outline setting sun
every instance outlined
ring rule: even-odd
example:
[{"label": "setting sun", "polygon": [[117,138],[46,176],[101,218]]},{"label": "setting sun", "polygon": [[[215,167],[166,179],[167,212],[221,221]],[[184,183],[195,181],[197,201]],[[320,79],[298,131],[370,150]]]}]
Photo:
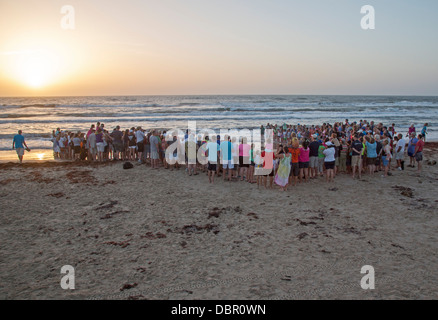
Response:
[{"label": "setting sun", "polygon": [[55,79],[57,68],[57,60],[55,55],[44,51],[26,51],[17,55],[15,63],[15,69],[12,74],[16,79],[18,81],[23,84],[33,88],[40,88],[53,82]]}]

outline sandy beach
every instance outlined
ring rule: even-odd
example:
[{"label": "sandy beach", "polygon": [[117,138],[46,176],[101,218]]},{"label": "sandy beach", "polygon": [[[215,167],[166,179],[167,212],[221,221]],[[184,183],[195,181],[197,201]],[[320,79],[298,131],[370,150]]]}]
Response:
[{"label": "sandy beach", "polygon": [[[394,171],[390,177],[364,175],[360,182],[343,173],[337,176],[334,184],[328,184],[320,178],[291,188],[286,192],[265,189],[243,182],[223,182],[220,178],[211,186],[205,174],[188,177],[184,171],[154,170],[144,165],[135,165],[133,169],[123,170],[121,162],[102,164],[62,162],[0,163],[1,226],[0,299],[429,299],[438,297],[438,267],[438,202],[437,198],[438,166],[427,165],[427,160],[437,160],[438,143],[426,143],[424,172],[419,177],[414,168],[406,168],[405,172]],[[375,290],[363,290],[360,285],[361,267],[369,264],[375,268]],[[75,290],[63,290],[60,284],[64,264],[75,267]]]}]

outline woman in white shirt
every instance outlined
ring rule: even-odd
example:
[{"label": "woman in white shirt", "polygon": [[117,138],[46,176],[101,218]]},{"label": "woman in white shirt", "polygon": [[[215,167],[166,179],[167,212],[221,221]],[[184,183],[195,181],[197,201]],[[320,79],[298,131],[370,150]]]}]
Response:
[{"label": "woman in white shirt", "polygon": [[326,144],[326,149],[322,152],[325,156],[324,162],[327,173],[326,176],[326,181],[329,182],[333,182],[334,180],[335,157],[335,152],[336,150],[334,145],[332,142],[328,141]]}]

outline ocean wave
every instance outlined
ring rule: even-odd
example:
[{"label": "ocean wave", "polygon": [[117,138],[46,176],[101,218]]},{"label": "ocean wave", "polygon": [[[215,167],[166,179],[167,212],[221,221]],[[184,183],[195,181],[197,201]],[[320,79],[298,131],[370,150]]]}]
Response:
[{"label": "ocean wave", "polygon": [[54,108],[58,105],[54,104],[31,104],[29,105],[22,105],[18,107],[20,108]]},{"label": "ocean wave", "polygon": [[52,114],[0,114],[0,119],[5,118],[17,119],[18,118],[27,118],[40,117],[49,116]]},{"label": "ocean wave", "polygon": [[[50,139],[52,138],[52,134],[50,133],[34,133],[32,132],[28,133],[24,132],[24,134],[23,134],[26,139],[32,138],[41,139]],[[13,139],[13,137],[18,133],[12,133],[8,134],[0,134],[0,139]]]},{"label": "ocean wave", "polygon": [[180,103],[174,106],[180,107],[178,106],[195,106],[200,105],[200,103],[190,102],[182,102],[184,103]]}]

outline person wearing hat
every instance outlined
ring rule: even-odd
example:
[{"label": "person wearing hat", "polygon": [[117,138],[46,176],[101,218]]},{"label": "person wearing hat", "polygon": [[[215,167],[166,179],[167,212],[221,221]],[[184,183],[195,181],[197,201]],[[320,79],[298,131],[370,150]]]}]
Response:
[{"label": "person wearing hat", "polygon": [[334,182],[334,178],[335,160],[335,155],[336,151],[335,146],[332,142],[328,141],[326,144],[326,148],[323,152],[324,156],[325,156],[324,163],[326,170],[326,179],[327,183]]},{"label": "person wearing hat", "polygon": [[317,139],[319,135],[315,134],[314,133],[311,137],[311,141],[309,145],[310,150],[309,159],[309,166],[310,170],[309,174],[311,180],[317,177],[318,161],[318,152],[320,144]]}]

